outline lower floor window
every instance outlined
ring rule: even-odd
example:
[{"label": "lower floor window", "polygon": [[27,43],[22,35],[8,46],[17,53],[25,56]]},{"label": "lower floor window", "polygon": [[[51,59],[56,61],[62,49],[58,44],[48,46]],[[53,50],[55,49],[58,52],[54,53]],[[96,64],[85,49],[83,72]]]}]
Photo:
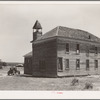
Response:
[{"label": "lower floor window", "polygon": [[89,70],[89,60],[87,58],[86,63],[86,70]]},{"label": "lower floor window", "polygon": [[93,61],[95,62],[95,69],[99,68],[98,67],[98,60]]},{"label": "lower floor window", "polygon": [[80,59],[76,59],[76,70],[79,70],[80,68]]},{"label": "lower floor window", "polygon": [[58,71],[62,71],[63,70],[62,59],[63,58],[58,58]]},{"label": "lower floor window", "polygon": [[[64,65],[64,70],[69,70],[70,66],[69,68],[69,59],[64,59],[64,63],[63,60],[63,58],[59,57],[58,60],[58,71],[63,71],[63,63]],[[86,66],[83,66],[87,69],[85,70],[90,70],[90,60],[88,59],[87,58],[84,64]],[[76,65],[76,70],[80,70],[80,59],[76,59],[76,64],[75,67]],[[98,60],[94,60],[94,68],[97,69],[98,67]],[[92,61],[91,63],[93,63]]]},{"label": "lower floor window", "polygon": [[69,59],[65,59],[65,70],[69,70]]}]

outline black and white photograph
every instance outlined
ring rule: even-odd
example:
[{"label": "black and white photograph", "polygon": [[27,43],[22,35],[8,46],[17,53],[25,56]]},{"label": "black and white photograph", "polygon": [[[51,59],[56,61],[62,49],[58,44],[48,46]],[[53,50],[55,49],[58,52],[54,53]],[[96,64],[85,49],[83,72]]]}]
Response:
[{"label": "black and white photograph", "polygon": [[[37,2],[8,2],[9,1],[1,2],[0,0],[0,91],[53,91],[51,92],[58,91],[100,91],[100,2],[88,2],[83,3],[77,2],[72,3],[66,2]],[[63,92],[57,92],[57,94],[63,94]]]}]

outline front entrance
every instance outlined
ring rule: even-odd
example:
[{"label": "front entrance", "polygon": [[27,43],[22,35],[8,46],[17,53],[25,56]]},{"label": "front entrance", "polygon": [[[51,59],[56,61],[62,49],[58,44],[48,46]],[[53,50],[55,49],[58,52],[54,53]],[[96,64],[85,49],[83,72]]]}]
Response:
[{"label": "front entrance", "polygon": [[62,71],[63,70],[62,59],[63,58],[58,58],[58,71]]}]

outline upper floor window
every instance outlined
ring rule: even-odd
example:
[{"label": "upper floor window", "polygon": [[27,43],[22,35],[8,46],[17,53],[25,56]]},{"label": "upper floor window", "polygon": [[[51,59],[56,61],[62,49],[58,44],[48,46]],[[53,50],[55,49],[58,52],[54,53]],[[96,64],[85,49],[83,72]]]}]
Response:
[{"label": "upper floor window", "polygon": [[91,36],[89,35],[88,39],[91,39]]},{"label": "upper floor window", "polygon": [[99,48],[95,47],[95,54],[98,54],[98,49]]},{"label": "upper floor window", "polygon": [[66,43],[66,52],[69,52],[69,43]]},{"label": "upper floor window", "polygon": [[77,44],[76,53],[80,53],[80,48],[79,44]]}]

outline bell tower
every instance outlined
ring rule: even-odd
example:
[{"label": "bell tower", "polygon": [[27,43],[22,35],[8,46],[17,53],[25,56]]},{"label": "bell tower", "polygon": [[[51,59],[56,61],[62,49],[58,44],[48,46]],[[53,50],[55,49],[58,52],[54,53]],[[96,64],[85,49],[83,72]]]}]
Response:
[{"label": "bell tower", "polygon": [[37,19],[33,27],[33,41],[34,41],[38,38],[42,36],[42,29],[41,25]]}]

